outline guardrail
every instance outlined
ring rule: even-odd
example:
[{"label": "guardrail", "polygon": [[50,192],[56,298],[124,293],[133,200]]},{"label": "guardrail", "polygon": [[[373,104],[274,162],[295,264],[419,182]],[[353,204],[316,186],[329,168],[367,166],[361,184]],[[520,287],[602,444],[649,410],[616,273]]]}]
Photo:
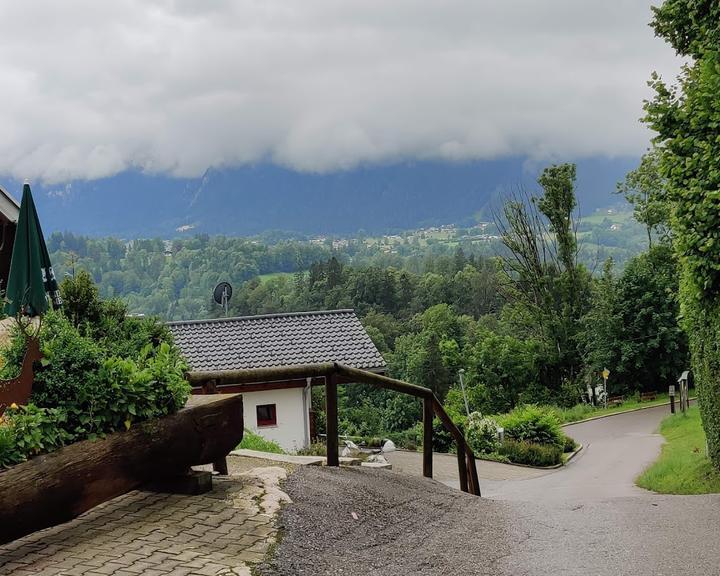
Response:
[{"label": "guardrail", "polygon": [[481,494],[474,454],[467,444],[462,433],[452,421],[435,395],[430,389],[364,370],[354,368],[337,363],[323,363],[283,367],[240,370],[194,371],[186,373],[186,379],[193,385],[217,391],[218,387],[245,384],[271,383],[310,378],[323,378],[326,391],[327,462],[329,466],[339,466],[338,437],[337,384],[362,383],[414,396],[421,399],[423,403],[423,475],[429,478],[433,476],[432,442],[433,438],[433,419],[436,415],[454,439],[456,446],[459,479],[461,491],[480,496]]}]

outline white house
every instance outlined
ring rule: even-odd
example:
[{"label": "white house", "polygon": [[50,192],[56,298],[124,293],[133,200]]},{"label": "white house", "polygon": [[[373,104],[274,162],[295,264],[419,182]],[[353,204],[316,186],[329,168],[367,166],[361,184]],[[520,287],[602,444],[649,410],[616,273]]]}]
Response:
[{"label": "white house", "polygon": [[[384,374],[386,364],[352,309],[347,309],[192,321],[173,322],[168,324],[177,344],[193,370],[236,370],[337,362],[353,367]],[[245,427],[277,443],[286,451],[295,451],[309,445],[312,436],[311,389],[313,378],[278,382],[263,382],[216,386],[218,393],[242,392],[243,396]],[[193,393],[204,393],[199,387]]]}]

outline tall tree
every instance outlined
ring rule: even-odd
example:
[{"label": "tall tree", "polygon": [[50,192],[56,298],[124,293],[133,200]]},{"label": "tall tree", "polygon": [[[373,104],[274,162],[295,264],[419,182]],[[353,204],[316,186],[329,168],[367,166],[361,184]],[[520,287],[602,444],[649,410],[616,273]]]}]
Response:
[{"label": "tall tree", "polygon": [[580,373],[582,362],[577,340],[581,317],[589,310],[591,277],[587,270],[577,262],[578,247],[574,215],[576,204],[574,188],[575,167],[572,163],[545,168],[538,181],[544,190],[540,197],[515,197],[504,205],[504,218],[497,221],[507,253],[503,261],[506,283],[506,293],[510,301],[504,312],[505,317],[518,328],[522,336],[538,339],[544,345],[544,385],[558,391],[565,380],[574,380]]},{"label": "tall tree", "polygon": [[670,214],[670,207],[665,194],[665,181],[660,172],[660,151],[653,148],[642,157],[640,164],[636,169],[628,173],[623,181],[618,184],[617,189],[633,207],[635,219],[646,226],[648,246],[652,247],[653,234],[658,235],[661,240],[667,240]]}]

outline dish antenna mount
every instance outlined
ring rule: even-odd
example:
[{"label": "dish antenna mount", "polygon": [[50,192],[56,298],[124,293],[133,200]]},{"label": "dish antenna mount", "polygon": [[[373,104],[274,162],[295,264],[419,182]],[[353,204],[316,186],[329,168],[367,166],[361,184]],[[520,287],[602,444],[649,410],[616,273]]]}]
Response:
[{"label": "dish antenna mount", "polygon": [[215,288],[213,292],[213,298],[215,302],[219,305],[223,307],[225,315],[226,317],[228,314],[228,303],[232,295],[232,286],[227,282],[220,282]]}]

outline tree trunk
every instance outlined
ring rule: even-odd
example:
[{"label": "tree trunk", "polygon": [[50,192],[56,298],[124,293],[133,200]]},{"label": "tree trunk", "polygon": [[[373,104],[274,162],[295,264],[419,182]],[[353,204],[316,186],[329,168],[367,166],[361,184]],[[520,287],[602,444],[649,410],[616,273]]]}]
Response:
[{"label": "tree trunk", "polygon": [[191,396],[186,407],[175,414],[135,425],[129,431],[110,434],[105,439],[78,442],[0,472],[0,543],[5,543],[38,530],[70,520],[97,505],[136,488],[147,482],[182,473],[191,466],[211,463],[225,457],[241,441],[243,434],[243,404],[241,395],[211,395],[207,396]]}]

